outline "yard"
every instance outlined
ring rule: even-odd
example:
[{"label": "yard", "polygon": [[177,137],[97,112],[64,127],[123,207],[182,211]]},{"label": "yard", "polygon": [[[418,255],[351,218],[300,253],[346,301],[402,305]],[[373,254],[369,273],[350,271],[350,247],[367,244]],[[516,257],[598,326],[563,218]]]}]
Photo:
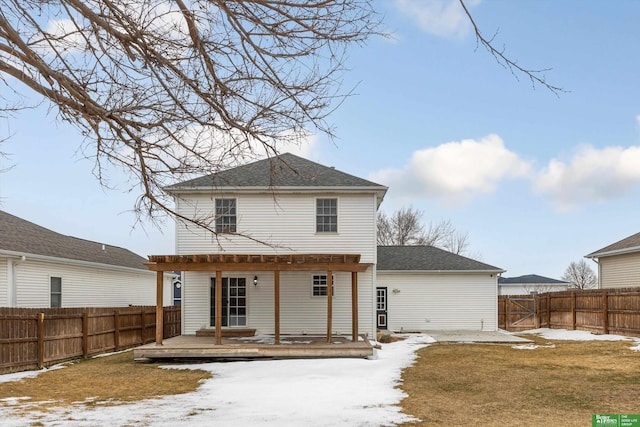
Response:
[{"label": "yard", "polygon": [[[638,413],[637,398],[640,393],[640,356],[638,342],[610,336],[597,336],[575,331],[547,331],[552,337],[530,336],[536,341],[534,346],[462,344],[429,345],[430,337],[414,336],[384,346],[375,360],[348,359],[293,360],[175,365],[165,370],[154,364],[133,364],[130,352],[79,362],[37,374],[31,373],[0,376],[0,418],[10,425],[38,426],[137,425],[210,425],[213,419],[220,425],[309,425],[313,426],[438,425],[546,425],[590,425],[592,413]],[[607,337],[617,341],[595,340]]]},{"label": "yard", "polygon": [[591,426],[591,414],[636,414],[640,412],[638,400],[640,393],[640,353],[630,350],[631,341],[573,341],[548,339],[533,335],[525,337],[535,340],[535,346],[475,345],[435,345],[419,350],[417,363],[403,371],[403,389],[409,396],[401,402],[403,411],[423,420],[409,425],[490,425],[495,426],[536,425]]}]

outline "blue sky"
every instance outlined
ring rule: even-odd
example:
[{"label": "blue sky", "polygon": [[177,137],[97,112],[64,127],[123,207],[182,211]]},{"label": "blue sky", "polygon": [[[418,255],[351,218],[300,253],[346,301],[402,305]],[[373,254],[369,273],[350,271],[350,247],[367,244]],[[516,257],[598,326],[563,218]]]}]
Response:
[{"label": "blue sky", "polygon": [[[619,0],[614,2],[566,0],[562,2],[539,0],[468,2],[475,19],[486,35],[496,34],[495,44],[526,68],[553,68],[544,73],[548,81],[568,91],[557,96],[519,74],[517,79],[476,43],[470,27],[456,1],[381,0],[376,3],[391,38],[374,38],[365,46],[351,50],[344,86],[357,86],[356,95],[350,98],[330,117],[339,138],[332,143],[321,136],[311,137],[301,153],[313,160],[391,187],[381,208],[388,212],[410,205],[424,212],[424,222],[450,220],[456,228],[469,234],[471,252],[484,262],[507,269],[506,277],[532,273],[559,279],[570,262],[640,230],[640,86],[636,83],[640,70],[637,47],[640,43],[640,2]],[[0,120],[0,136],[12,135],[0,149],[12,156],[0,161],[0,168],[14,166],[0,175],[0,202],[3,210],[62,233],[128,248],[142,255],[173,253],[173,223],[169,219],[159,230],[149,223],[137,224],[131,211],[137,195],[126,192],[128,178],[114,171],[110,177],[111,190],[102,189],[92,175],[93,162],[82,158],[82,138],[72,127],[55,121],[55,113],[45,105]]]}]

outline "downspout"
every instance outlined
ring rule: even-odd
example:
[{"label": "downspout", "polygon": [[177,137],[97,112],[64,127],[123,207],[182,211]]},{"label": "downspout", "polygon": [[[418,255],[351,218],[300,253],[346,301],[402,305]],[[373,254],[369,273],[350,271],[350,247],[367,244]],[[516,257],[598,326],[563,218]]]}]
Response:
[{"label": "downspout", "polygon": [[26,261],[26,256],[22,255],[19,259],[13,260],[8,258],[8,278],[7,301],[9,307],[17,307],[17,280],[16,267]]},{"label": "downspout", "polygon": [[593,262],[595,262],[598,266],[598,289],[602,289],[601,276],[601,266],[599,262],[599,258],[591,258]]}]

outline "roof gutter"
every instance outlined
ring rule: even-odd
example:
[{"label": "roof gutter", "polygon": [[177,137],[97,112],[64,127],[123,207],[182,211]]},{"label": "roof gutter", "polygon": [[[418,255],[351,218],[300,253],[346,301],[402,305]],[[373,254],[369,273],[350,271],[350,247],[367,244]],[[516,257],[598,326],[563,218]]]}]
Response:
[{"label": "roof gutter", "polygon": [[150,271],[144,267],[138,268],[130,267],[101,263],[80,260],[48,256],[7,250],[0,250],[0,255],[4,255],[12,257],[24,258],[25,259],[43,261],[61,264],[70,264],[93,268],[108,269],[140,273],[147,273]]},{"label": "roof gutter", "polygon": [[640,246],[634,246],[634,247],[600,252],[596,252],[586,255],[585,254],[585,258],[590,258],[590,259],[602,257],[618,255],[636,252],[640,252]]},{"label": "roof gutter", "polygon": [[427,273],[438,274],[459,274],[463,273],[476,274],[482,273],[499,274],[506,272],[506,270],[497,269],[495,270],[396,270],[392,270],[376,269],[376,273],[395,274],[418,273],[423,274]]}]

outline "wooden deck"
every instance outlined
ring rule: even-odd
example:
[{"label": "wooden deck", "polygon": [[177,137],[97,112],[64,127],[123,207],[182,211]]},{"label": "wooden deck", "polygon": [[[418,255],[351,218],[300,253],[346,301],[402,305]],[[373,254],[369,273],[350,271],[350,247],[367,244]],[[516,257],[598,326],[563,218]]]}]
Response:
[{"label": "wooden deck", "polygon": [[153,359],[209,359],[213,360],[232,359],[277,358],[365,358],[373,355],[373,349],[368,340],[361,338],[358,342],[353,342],[350,337],[334,336],[331,343],[327,343],[326,336],[281,336],[281,344],[275,344],[273,336],[235,337],[224,337],[221,345],[215,345],[213,337],[200,337],[192,335],[184,335],[164,340],[162,346],[154,343],[141,346],[134,349],[134,359],[138,360]]}]

